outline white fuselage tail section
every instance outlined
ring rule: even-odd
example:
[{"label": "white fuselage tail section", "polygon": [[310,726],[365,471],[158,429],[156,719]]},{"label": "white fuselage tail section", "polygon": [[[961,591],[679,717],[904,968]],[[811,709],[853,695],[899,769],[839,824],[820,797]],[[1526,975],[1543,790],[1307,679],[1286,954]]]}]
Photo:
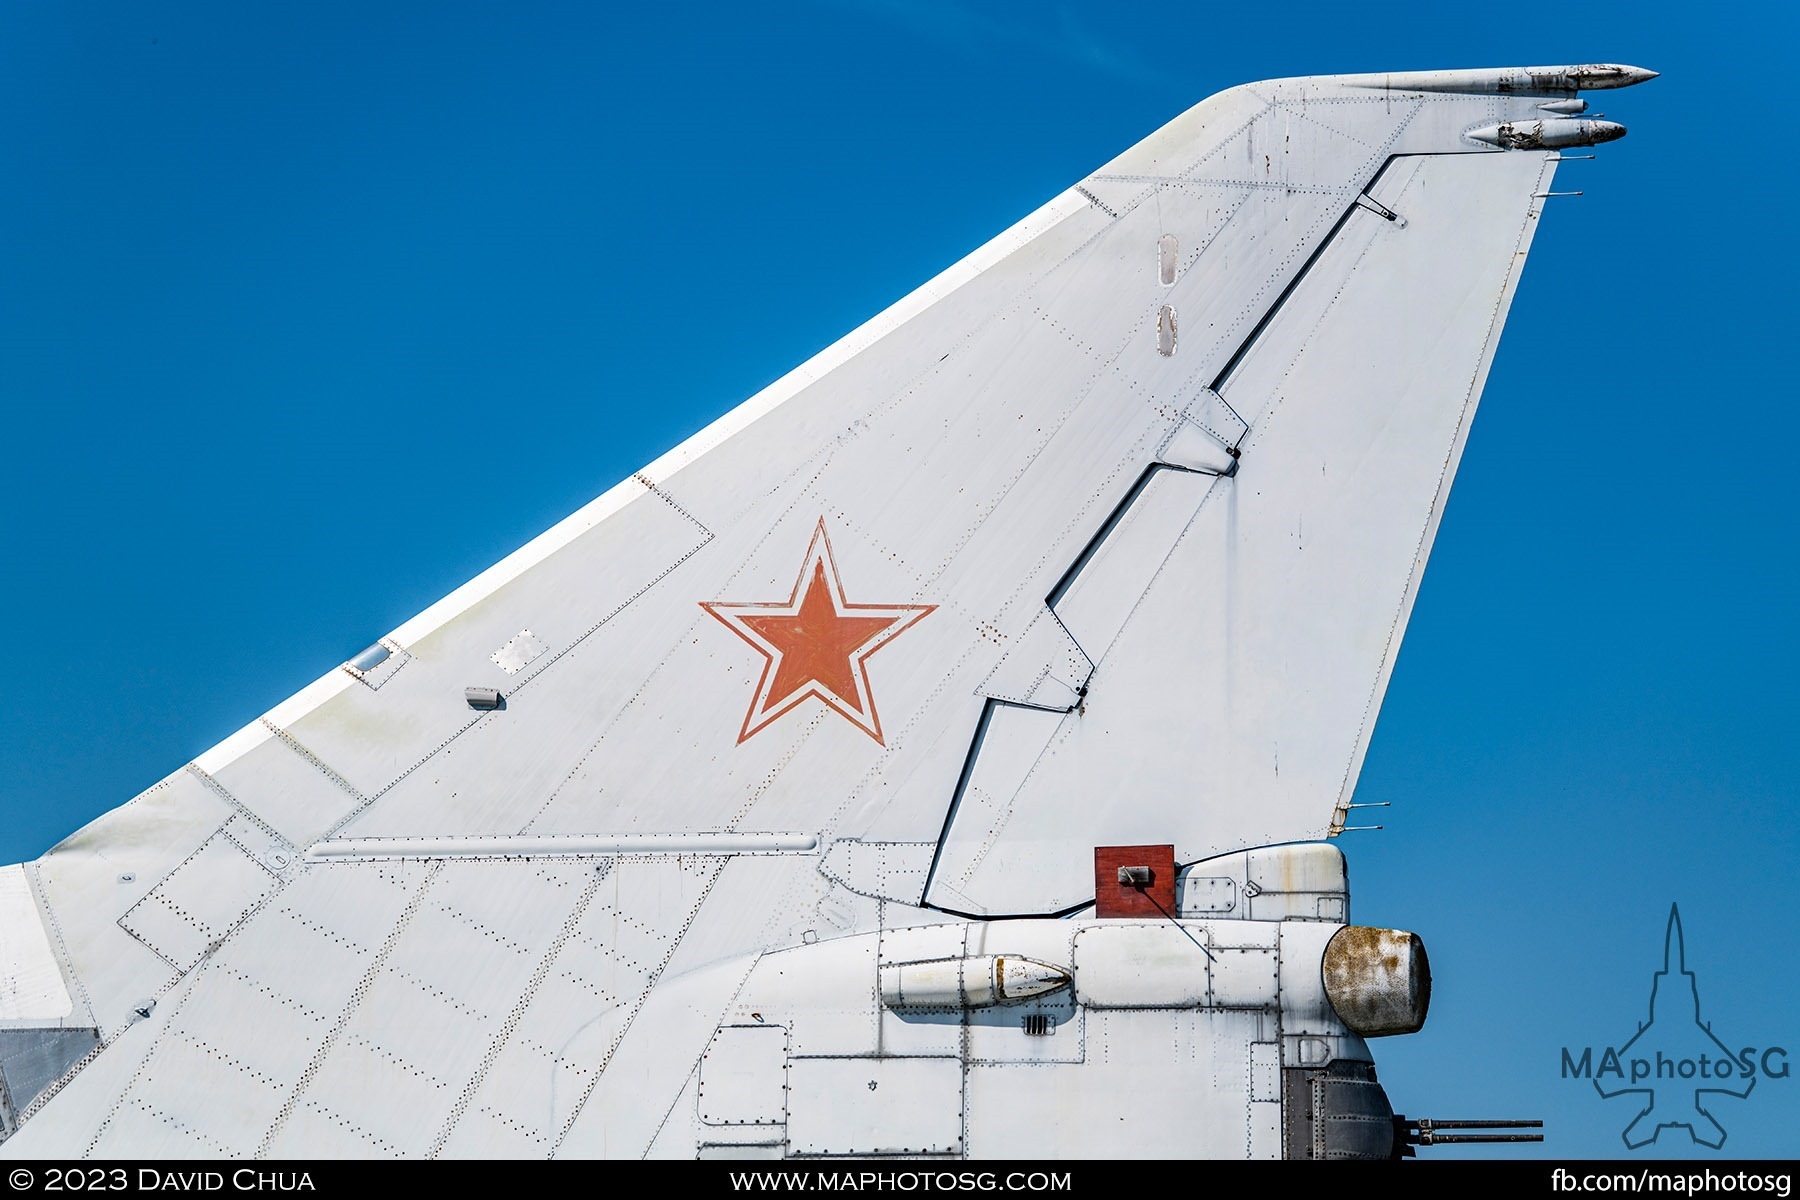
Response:
[{"label": "white fuselage tail section", "polygon": [[1590,66],[1293,79],[1237,87],[1196,106],[814,359],[237,734],[0,882],[0,1140],[35,1156],[1140,1155],[1385,1156],[1396,1144],[1364,1038],[1417,1027],[1429,991],[1422,950],[1408,934],[1353,929],[1337,850],[1372,729],[1558,156],[1544,148],[1611,140],[1623,128],[1578,116],[1577,88],[1637,83],[1646,71]]}]

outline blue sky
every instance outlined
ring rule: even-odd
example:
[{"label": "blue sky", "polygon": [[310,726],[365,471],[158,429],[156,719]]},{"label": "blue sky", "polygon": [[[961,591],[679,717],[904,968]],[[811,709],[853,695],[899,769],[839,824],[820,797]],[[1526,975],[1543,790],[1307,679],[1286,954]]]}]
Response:
[{"label": "blue sky", "polygon": [[[1151,7],[1089,4],[831,3],[626,11],[589,5],[16,3],[0,14],[0,156],[0,393],[7,421],[0,528],[12,670],[0,736],[0,863],[28,859],[219,740],[873,314],[1192,103],[1239,81],[1309,73],[1608,60],[1660,69],[1663,79],[1595,100],[1632,135],[1565,169],[1531,255],[1358,789],[1387,828],[1347,836],[1357,919],[1421,931],[1438,980],[1427,1030],[1375,1045],[1385,1085],[1409,1116],[1544,1116],[1557,1155],[1617,1155],[1635,1104],[1558,1076],[1560,1048],[1622,1043],[1645,1017],[1670,903],[1680,903],[1705,1017],[1729,1045],[1800,1049],[1796,769],[1794,391],[1788,378],[1795,271],[1784,80],[1758,53],[1795,42],[1790,8],[1593,3],[1544,16],[1433,4]],[[1715,1103],[1733,1156],[1800,1154],[1800,1079]],[[1633,1157],[1711,1156],[1675,1130]]]}]

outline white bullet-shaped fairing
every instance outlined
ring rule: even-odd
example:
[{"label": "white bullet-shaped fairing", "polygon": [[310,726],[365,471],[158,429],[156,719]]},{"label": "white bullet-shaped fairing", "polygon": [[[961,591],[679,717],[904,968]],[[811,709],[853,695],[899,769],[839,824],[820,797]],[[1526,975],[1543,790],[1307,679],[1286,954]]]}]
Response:
[{"label": "white bullet-shaped fairing", "polygon": [[1658,77],[1658,72],[1625,64],[1597,64],[1369,74],[1343,77],[1347,86],[1375,88],[1391,91],[1514,95],[1540,95],[1629,87]]},{"label": "white bullet-shaped fairing", "polygon": [[1615,122],[1593,119],[1546,118],[1532,121],[1511,122],[1477,128],[1464,134],[1471,140],[1505,149],[1551,149],[1594,145],[1612,141],[1625,136],[1627,128]]},{"label": "white bullet-shaped fairing", "polygon": [[1051,992],[1068,984],[1071,977],[1066,969],[1011,955],[984,955],[882,966],[879,974],[883,1004],[893,1008],[974,1008],[1021,1000]]},{"label": "white bullet-shaped fairing", "polygon": [[1636,85],[1658,77],[1658,72],[1626,64],[1597,63],[1560,67],[1526,67],[1524,72],[1538,81],[1555,80],[1569,84],[1580,90],[1616,89]]}]

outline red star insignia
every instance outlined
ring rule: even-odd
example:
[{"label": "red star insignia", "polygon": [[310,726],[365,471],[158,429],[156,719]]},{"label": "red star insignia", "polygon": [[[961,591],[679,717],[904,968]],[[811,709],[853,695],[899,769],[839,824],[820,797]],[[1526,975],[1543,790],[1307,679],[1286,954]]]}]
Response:
[{"label": "red star insignia", "polygon": [[935,605],[853,604],[846,601],[822,517],[803,560],[792,594],[786,601],[762,603],[701,602],[701,606],[764,656],[764,668],[738,740],[739,744],[811,696],[822,701],[885,746],[868,679],[866,660],[934,609]]}]

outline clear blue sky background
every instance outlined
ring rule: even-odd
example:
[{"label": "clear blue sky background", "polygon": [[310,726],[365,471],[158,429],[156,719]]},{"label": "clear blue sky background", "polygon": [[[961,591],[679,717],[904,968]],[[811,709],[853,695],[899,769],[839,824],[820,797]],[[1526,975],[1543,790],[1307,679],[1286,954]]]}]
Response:
[{"label": "clear blue sky background", "polygon": [[[0,13],[0,400],[4,413],[0,612],[10,651],[0,743],[0,863],[23,860],[162,777],[824,346],[1192,103],[1234,83],[1291,74],[1613,60],[1663,71],[1653,84],[1594,99],[1633,133],[1557,178],[1586,197],[1554,200],[1534,247],[1364,770],[1358,799],[1391,802],[1382,832],[1347,835],[1358,919],[1422,932],[1439,982],[1428,1030],[1375,1045],[1395,1105],[1413,1116],[1544,1116],[1556,1155],[1626,1155],[1619,1133],[1637,1106],[1558,1075],[1561,1047],[1623,1042],[1644,1017],[1670,903],[1680,903],[1705,1015],[1729,1045],[1800,1049],[1795,706],[1794,263],[1790,6],[1601,3],[1515,10],[1441,4],[1145,5],[874,0],[769,7],[14,1]],[[1732,1155],[1800,1152],[1800,1078],[1716,1102]],[[1675,1130],[1639,1157],[1708,1154]]]}]

